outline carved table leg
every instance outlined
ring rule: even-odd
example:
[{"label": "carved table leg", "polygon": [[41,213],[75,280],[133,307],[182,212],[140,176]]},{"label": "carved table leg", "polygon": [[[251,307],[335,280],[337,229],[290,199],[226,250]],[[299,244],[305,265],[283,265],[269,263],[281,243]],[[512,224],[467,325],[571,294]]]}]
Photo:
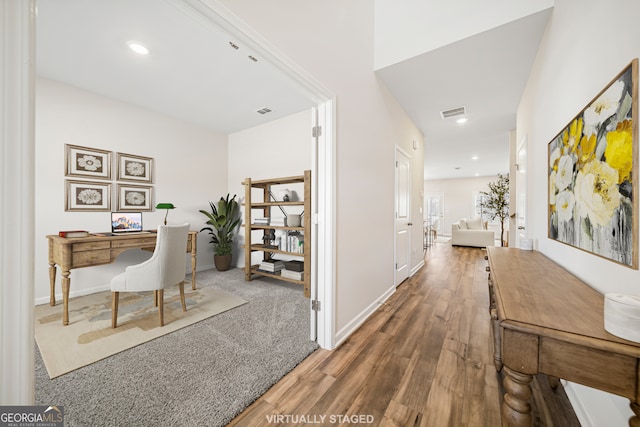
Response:
[{"label": "carved table leg", "polygon": [[502,422],[503,426],[532,426],[531,406],[529,402],[532,395],[532,390],[530,384],[533,379],[533,375],[522,374],[512,370],[504,365],[505,377],[503,383],[505,390],[506,390],[502,404]]},{"label": "carved table leg", "polygon": [[632,427],[640,427],[640,406],[639,404],[635,402],[631,402],[630,405],[632,411],[633,411],[634,415],[629,420],[629,426]]},{"label": "carved table leg", "polygon": [[49,262],[49,267],[50,289],[50,306],[54,306],[56,305],[55,294],[55,285],[56,271],[56,267],[54,262]]},{"label": "carved table leg", "polygon": [[494,350],[494,365],[497,372],[500,372],[503,367],[502,357],[502,353],[501,332],[500,323],[498,319],[496,309],[494,308],[490,310],[491,322],[491,332],[493,340]]},{"label": "carved table leg", "polygon": [[61,273],[62,277],[61,281],[62,285],[63,299],[63,325],[69,325],[68,303],[69,299],[70,281],[70,271],[64,271],[64,269]]}]

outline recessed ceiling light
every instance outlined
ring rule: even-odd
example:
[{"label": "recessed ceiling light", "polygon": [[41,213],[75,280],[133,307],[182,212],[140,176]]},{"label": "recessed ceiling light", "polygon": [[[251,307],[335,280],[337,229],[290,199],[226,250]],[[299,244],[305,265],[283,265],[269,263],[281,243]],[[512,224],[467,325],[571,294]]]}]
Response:
[{"label": "recessed ceiling light", "polygon": [[473,160],[478,160],[479,158],[479,156],[475,155],[470,158]]},{"label": "recessed ceiling light", "polygon": [[475,175],[477,178],[480,174],[479,173],[475,173]]},{"label": "recessed ceiling light", "polygon": [[465,123],[469,120],[465,117],[463,117],[458,119],[457,118],[456,123],[461,124]]},{"label": "recessed ceiling light", "polygon": [[148,55],[150,52],[148,48],[141,44],[137,42],[133,41],[128,41],[127,44],[131,50],[132,50],[136,53],[142,55]]}]

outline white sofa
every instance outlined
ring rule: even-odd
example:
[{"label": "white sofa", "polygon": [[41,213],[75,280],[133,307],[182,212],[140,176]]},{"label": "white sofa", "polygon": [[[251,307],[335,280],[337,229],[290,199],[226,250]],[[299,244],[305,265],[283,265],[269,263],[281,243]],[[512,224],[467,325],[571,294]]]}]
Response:
[{"label": "white sofa", "polygon": [[467,220],[463,218],[456,223],[452,223],[451,237],[451,244],[454,246],[460,246],[481,247],[494,246],[494,230],[487,230],[487,222],[483,221],[479,218],[475,218]]}]

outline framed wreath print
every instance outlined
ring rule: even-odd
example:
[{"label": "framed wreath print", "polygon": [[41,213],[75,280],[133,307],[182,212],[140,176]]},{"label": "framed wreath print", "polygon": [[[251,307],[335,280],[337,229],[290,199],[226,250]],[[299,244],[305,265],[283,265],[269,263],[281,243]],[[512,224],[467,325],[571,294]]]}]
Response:
[{"label": "framed wreath print", "polygon": [[153,158],[139,156],[121,153],[117,153],[117,166],[118,164],[117,180],[124,181],[130,181],[144,183],[153,183]]},{"label": "framed wreath print", "polygon": [[111,211],[111,183],[80,181],[66,180],[65,193],[66,204],[65,205],[65,211]]},{"label": "framed wreath print", "polygon": [[138,186],[134,185],[118,184],[117,187],[117,198],[118,202],[117,211],[151,211],[153,206],[152,200],[153,198],[153,187],[149,186]]},{"label": "framed wreath print", "polygon": [[82,177],[96,179],[105,179],[110,180],[111,176],[112,152],[108,151],[91,148],[65,144],[65,162],[66,166],[65,175],[75,177]]},{"label": "framed wreath print", "polygon": [[549,238],[632,268],[638,270],[638,168],[637,164],[638,158],[638,61],[636,58],[598,94],[548,145],[549,170]]}]

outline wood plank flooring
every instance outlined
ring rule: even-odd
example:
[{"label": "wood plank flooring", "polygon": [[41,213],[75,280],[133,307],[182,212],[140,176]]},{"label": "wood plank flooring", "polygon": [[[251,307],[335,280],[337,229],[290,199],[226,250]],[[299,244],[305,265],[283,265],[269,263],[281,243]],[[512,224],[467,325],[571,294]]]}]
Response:
[{"label": "wood plank flooring", "polygon": [[[425,258],[426,265],[415,275],[399,286],[395,294],[335,351],[317,350],[229,424],[233,426],[302,425],[445,426],[500,426],[501,376],[494,368],[489,323],[486,263],[484,249],[452,247],[447,243],[437,243],[428,249]],[[535,426],[580,426],[561,386],[553,392],[544,376],[538,376],[534,381],[533,417]]]}]

